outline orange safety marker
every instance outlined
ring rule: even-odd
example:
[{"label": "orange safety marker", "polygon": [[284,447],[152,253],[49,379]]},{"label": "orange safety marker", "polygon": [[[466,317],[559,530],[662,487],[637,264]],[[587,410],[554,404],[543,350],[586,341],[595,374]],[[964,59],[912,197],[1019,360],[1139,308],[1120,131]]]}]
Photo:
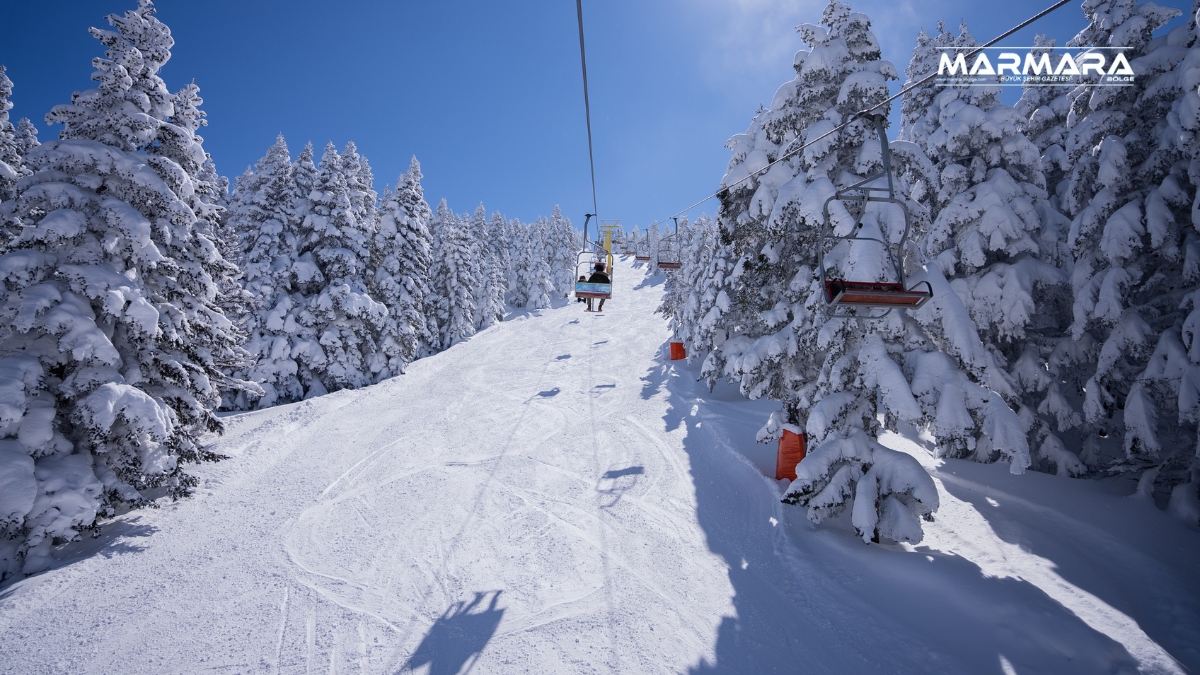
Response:
[{"label": "orange safety marker", "polygon": [[785,429],[778,444],[777,462],[775,480],[783,479],[796,480],[795,468],[806,455],[805,442],[805,437],[803,433],[798,434]]},{"label": "orange safety marker", "polygon": [[676,341],[670,341],[670,360],[681,360],[686,359],[686,348],[683,342]]}]

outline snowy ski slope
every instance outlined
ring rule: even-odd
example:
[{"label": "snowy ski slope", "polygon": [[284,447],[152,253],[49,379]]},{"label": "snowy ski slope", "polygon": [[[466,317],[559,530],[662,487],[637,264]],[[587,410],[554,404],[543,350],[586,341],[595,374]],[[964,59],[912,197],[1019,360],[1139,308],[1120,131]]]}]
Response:
[{"label": "snowy ski slope", "polygon": [[662,277],[647,277],[624,262],[615,278],[615,298],[602,314],[587,314],[575,303],[515,317],[433,357],[413,363],[408,374],[373,387],[229,418],[229,431],[215,447],[231,459],[197,469],[203,483],[193,499],[121,516],[97,539],[64,551],[56,568],[0,589],[0,673],[880,673],[1179,673],[1200,670],[1200,533],[1127,496],[1132,486],[1040,475],[1010,476],[1004,466],[932,460],[917,434],[887,436],[884,443],[920,457],[936,478],[943,505],[921,546],[863,545],[841,519],[813,528],[800,509],[780,505],[771,449],[752,441],[772,402],[748,402],[722,386],[712,393],[695,381],[695,368],[664,360],[667,326],[653,311],[661,297]]}]

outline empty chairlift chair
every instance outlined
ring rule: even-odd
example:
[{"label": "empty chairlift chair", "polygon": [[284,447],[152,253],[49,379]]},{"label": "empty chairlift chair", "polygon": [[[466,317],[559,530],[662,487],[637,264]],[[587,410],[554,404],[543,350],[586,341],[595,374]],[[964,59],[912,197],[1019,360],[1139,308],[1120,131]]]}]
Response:
[{"label": "empty chairlift chair", "polygon": [[[897,251],[902,252],[910,230],[910,221],[906,204],[896,197],[891,173],[890,152],[883,127],[884,117],[876,114],[874,120],[882,148],[882,170],[849,187],[839,190],[825,202],[823,209],[823,224],[819,245],[818,267],[826,304],[834,308],[834,318],[880,319],[893,309],[914,309],[920,307],[932,297],[932,286],[926,281],[911,288],[907,284]],[[852,279],[841,278],[841,272],[829,268],[827,258],[840,247],[843,257],[854,247],[879,246],[885,253],[887,280]],[[886,227],[881,224],[884,234],[880,237],[863,234],[864,226],[863,220],[869,203],[893,204],[902,211],[904,226],[900,241],[894,245],[887,241]],[[854,209],[856,221],[850,235],[837,235],[831,223],[830,204],[834,201],[848,202]],[[887,187],[877,187],[870,184],[885,178]]]},{"label": "empty chairlift chair", "polygon": [[675,220],[675,230],[674,234],[665,237],[659,241],[656,257],[656,263],[659,268],[672,270],[681,268],[681,260],[677,217],[672,219]]},{"label": "empty chairlift chair", "polygon": [[634,255],[636,261],[649,261],[651,258],[651,253],[649,250],[649,240],[644,238],[636,243]]}]

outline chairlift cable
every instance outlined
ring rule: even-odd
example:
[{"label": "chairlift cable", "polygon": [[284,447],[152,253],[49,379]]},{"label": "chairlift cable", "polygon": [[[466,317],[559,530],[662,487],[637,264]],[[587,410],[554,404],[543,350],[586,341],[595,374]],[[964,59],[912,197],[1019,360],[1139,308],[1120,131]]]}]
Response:
[{"label": "chairlift cable", "polygon": [[588,140],[589,158],[593,199],[593,214],[598,214],[595,177],[593,144],[590,120],[590,104],[589,100],[584,37],[584,29],[582,9],[582,0],[576,0],[582,72],[583,87]]},{"label": "chairlift cable", "polygon": [[[831,130],[779,156],[775,161],[720,189],[671,216],[672,218],[680,216],[726,191],[768,170],[777,164],[793,156],[808,147],[840,131],[859,119],[869,116],[874,110],[899,98],[910,91],[925,84],[937,76],[938,72],[932,72],[920,80],[902,89],[897,93],[870,107],[853,114],[847,121]],[[1059,0],[1052,5],[1002,34],[968,52],[965,58],[968,62],[983,50],[1006,38],[1072,1],[1073,0]]]}]

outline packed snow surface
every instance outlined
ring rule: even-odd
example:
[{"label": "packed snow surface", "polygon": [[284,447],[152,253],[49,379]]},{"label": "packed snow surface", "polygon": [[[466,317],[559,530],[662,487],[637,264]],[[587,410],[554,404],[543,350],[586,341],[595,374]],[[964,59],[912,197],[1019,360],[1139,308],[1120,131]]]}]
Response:
[{"label": "packed snow surface", "polygon": [[915,455],[933,475],[941,506],[920,545],[867,545],[853,535],[848,513],[813,527],[802,509],[779,503],[786,482],[774,482],[773,449],[753,440],[775,403],[747,401],[722,386],[711,392],[696,381],[698,366],[665,360],[667,324],[655,313],[664,280],[621,263],[604,313],[587,313],[575,302],[516,316],[411,367],[408,373],[375,386],[228,418],[229,432],[213,446],[230,459],[196,468],[202,483],[194,498],[122,515],[86,545],[63,548],[53,569],[0,588],[0,671],[8,673],[883,673],[1179,673],[1200,671],[1200,533],[1131,494],[1132,483],[1010,473],[1007,465],[932,459],[930,439],[917,432],[882,436],[882,445]]}]

